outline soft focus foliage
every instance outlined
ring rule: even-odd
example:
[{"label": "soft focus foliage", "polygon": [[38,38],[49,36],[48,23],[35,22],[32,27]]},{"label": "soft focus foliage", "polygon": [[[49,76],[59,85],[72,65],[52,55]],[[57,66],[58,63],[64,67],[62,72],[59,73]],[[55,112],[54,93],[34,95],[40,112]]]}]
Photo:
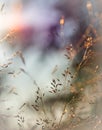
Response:
[{"label": "soft focus foliage", "polygon": [[102,109],[101,111],[102,103],[101,105],[102,91],[101,85],[102,79],[102,59],[101,61],[102,53],[102,30],[102,17],[101,0],[96,1],[94,0],[86,1],[88,0],[62,0],[33,0],[14,0],[2,0],[0,3],[0,130],[72,130],[101,130],[102,128]]}]

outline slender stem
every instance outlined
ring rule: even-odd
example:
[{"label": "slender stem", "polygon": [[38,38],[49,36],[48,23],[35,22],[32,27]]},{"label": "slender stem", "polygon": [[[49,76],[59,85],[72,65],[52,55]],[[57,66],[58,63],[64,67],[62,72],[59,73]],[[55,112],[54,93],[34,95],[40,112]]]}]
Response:
[{"label": "slender stem", "polygon": [[66,107],[67,107],[67,103],[65,103],[62,114],[61,115],[60,120],[58,126],[60,127],[61,122],[65,113]]}]

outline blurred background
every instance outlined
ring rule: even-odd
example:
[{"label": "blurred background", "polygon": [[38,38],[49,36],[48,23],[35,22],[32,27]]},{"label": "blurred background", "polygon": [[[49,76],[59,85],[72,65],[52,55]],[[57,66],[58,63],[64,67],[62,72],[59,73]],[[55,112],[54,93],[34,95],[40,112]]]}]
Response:
[{"label": "blurred background", "polygon": [[[37,128],[33,127],[36,120],[37,114],[32,110],[31,105],[37,95],[35,93],[37,89],[36,82],[45,93],[47,95],[49,95],[48,90],[49,92],[50,83],[53,78],[59,78],[63,82],[61,75],[66,68],[72,64],[74,60],[77,61],[73,58],[78,52],[78,44],[77,44],[90,24],[94,25],[94,29],[98,30],[98,33],[101,34],[101,29],[102,21],[101,23],[102,15],[102,10],[101,6],[102,0],[95,1],[95,0],[60,0],[1,0],[0,3],[0,107],[0,130],[20,130],[18,129],[25,130],[37,130]],[[26,122],[24,126],[19,128],[17,117],[17,115],[22,115],[26,117]],[[66,52],[66,48],[71,46],[73,49],[71,56],[71,60],[66,60],[65,56],[64,56]],[[78,58],[77,56],[78,62],[83,53],[79,53]],[[26,108],[22,110],[21,108],[23,103]]]}]

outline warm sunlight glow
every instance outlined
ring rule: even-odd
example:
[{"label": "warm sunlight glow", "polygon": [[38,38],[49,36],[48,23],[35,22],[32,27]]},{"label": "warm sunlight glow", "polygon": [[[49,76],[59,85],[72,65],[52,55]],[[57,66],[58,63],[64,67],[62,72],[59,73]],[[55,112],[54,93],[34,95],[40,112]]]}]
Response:
[{"label": "warm sunlight glow", "polygon": [[65,21],[64,16],[62,16],[60,20],[60,25],[64,25]]}]

